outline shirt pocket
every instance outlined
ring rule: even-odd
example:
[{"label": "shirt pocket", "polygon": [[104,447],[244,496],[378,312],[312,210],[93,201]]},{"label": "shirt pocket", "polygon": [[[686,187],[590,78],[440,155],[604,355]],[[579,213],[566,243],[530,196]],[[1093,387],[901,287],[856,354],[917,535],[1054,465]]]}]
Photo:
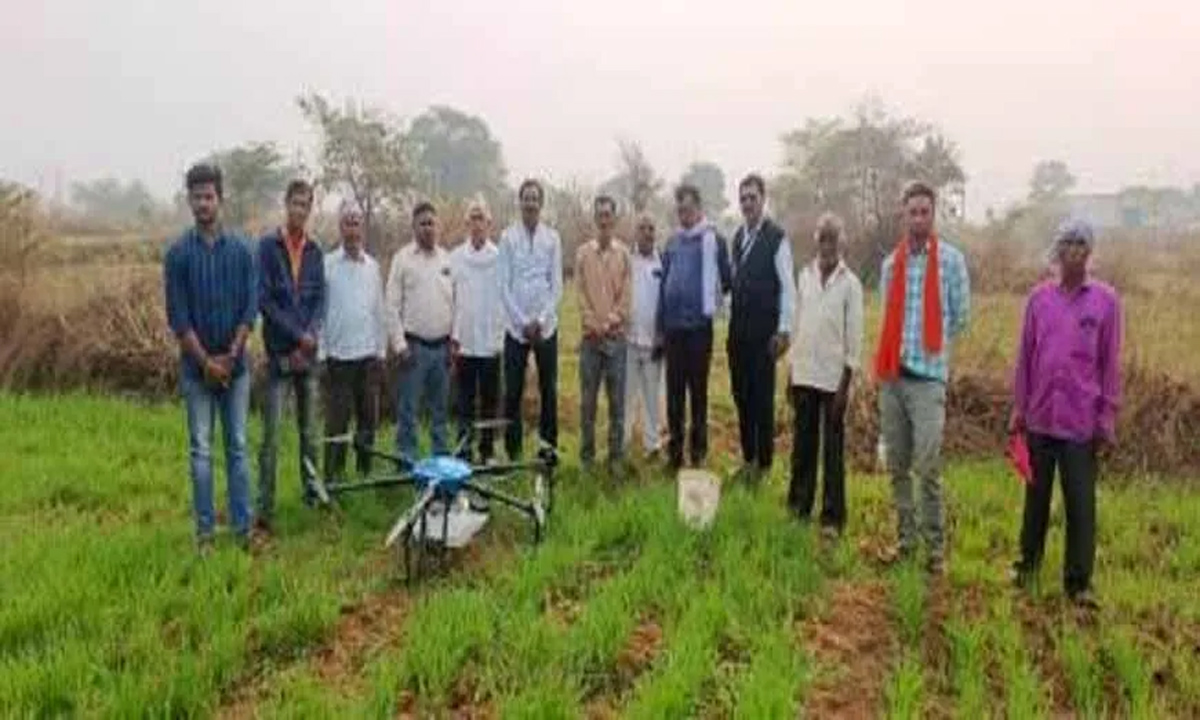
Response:
[{"label": "shirt pocket", "polygon": [[1075,319],[1075,325],[1072,335],[1074,339],[1071,348],[1071,359],[1076,362],[1084,364],[1094,364],[1099,356],[1100,318],[1092,314],[1084,314]]}]

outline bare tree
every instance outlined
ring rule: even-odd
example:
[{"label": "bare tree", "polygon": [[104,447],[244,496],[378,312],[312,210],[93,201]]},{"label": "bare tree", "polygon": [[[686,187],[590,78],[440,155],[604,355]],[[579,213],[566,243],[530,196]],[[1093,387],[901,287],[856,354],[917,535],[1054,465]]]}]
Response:
[{"label": "bare tree", "polygon": [[323,97],[316,93],[297,98],[297,103],[305,118],[316,127],[321,136],[319,155],[320,177],[316,180],[327,189],[348,192],[359,204],[364,214],[369,251],[380,253],[383,237],[378,220],[390,210],[403,215],[411,203],[420,179],[411,145],[400,122],[380,110],[347,102],[343,109],[336,109]]}]

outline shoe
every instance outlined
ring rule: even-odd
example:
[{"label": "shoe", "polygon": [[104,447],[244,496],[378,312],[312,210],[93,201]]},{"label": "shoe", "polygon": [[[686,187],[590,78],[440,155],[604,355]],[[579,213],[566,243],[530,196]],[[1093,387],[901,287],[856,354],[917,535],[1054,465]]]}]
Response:
[{"label": "shoe", "polygon": [[253,527],[254,532],[266,536],[270,536],[274,534],[273,527],[273,522],[269,517],[260,516],[255,519]]},{"label": "shoe", "polygon": [[841,536],[841,531],[835,526],[826,525],[821,528],[821,536],[822,540],[832,543],[838,541]]},{"label": "shoe", "polygon": [[1071,603],[1081,609],[1089,611],[1096,611],[1100,609],[1100,605],[1098,600],[1090,590],[1084,590],[1068,593],[1068,597]]},{"label": "shoe", "polygon": [[1022,590],[1028,590],[1034,583],[1036,579],[1037,573],[1036,569],[1031,568],[1021,561],[1015,561],[1010,570],[1010,582],[1015,589]]},{"label": "shoe", "polygon": [[926,566],[926,570],[929,575],[934,576],[940,576],[944,574],[945,570],[945,560],[940,556],[931,556],[927,559]]},{"label": "shoe", "polygon": [[901,545],[893,549],[883,556],[883,563],[887,566],[893,566],[903,564],[909,562],[914,556],[913,548]]},{"label": "shoe", "polygon": [[197,538],[197,552],[202,557],[206,557],[212,554],[214,550],[214,538],[210,535],[204,535]]},{"label": "shoe", "polygon": [[238,549],[247,553],[251,552],[253,542],[250,533],[238,533],[235,537],[235,543]]}]

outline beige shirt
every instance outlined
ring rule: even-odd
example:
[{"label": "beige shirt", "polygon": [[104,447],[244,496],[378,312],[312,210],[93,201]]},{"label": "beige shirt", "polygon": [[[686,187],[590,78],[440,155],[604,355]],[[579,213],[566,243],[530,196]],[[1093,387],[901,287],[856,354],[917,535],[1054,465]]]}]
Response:
[{"label": "beige shirt", "polygon": [[402,248],[393,257],[385,292],[387,311],[388,334],[393,350],[398,353],[404,352],[408,345],[404,335],[410,334],[425,340],[435,341],[450,338],[453,321],[453,283],[450,254],[438,245],[430,252],[422,250],[414,240]]},{"label": "beige shirt", "polygon": [[582,325],[585,333],[603,334],[606,325],[613,324],[612,331],[624,335],[629,318],[631,302],[632,268],[628,249],[625,244],[614,238],[608,248],[602,250],[598,241],[594,239],[580,246],[577,251],[575,267],[576,283],[579,291]]},{"label": "beige shirt", "polygon": [[832,392],[838,391],[845,368],[858,371],[863,340],[863,290],[860,281],[844,262],[840,262],[823,285],[818,263],[815,259],[801,269],[797,283],[797,304],[790,346],[791,384]]}]

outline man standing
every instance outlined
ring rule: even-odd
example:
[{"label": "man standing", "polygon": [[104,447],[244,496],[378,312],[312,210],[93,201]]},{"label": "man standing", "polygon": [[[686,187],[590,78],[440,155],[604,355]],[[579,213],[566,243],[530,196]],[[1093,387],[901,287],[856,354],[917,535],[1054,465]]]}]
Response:
[{"label": "man standing", "polygon": [[923,511],[922,526],[928,553],[928,571],[939,574],[944,562],[943,496],[941,482],[943,433],[950,344],[966,327],[969,315],[970,287],[965,259],[961,251],[940,240],[934,228],[936,193],[927,183],[915,182],[906,187],[901,198],[907,234],[882,263],[880,293],[883,303],[883,323],[875,360],[875,372],[880,384],[881,423],[898,518],[899,559],[911,558],[916,540],[916,516],[911,475],[915,474],[921,485]]},{"label": "man standing", "polygon": [[512,461],[520,458],[523,441],[521,410],[527,364],[531,350],[535,358],[540,398],[539,436],[542,442],[557,448],[557,406],[558,308],[562,298],[563,279],[561,239],[556,231],[539,220],[545,197],[543,188],[535,179],[522,182],[518,194],[522,218],[503,232],[499,244],[500,293],[508,318],[504,349],[504,412],[508,422],[505,441],[507,454]]},{"label": "man standing", "polygon": [[259,503],[258,528],[264,532],[271,532],[274,508],[279,431],[285,392],[295,392],[300,445],[300,467],[303,500],[309,504],[316,498],[313,486],[317,456],[315,442],[315,420],[318,386],[316,356],[325,291],[323,254],[318,244],[308,237],[306,226],[313,202],[313,189],[306,181],[296,180],[288,184],[285,194],[286,224],[260,239],[258,253],[263,340],[268,356],[268,381],[264,406],[263,442],[260,451]]},{"label": "man standing", "polygon": [[824,475],[820,523],[827,538],[840,535],[846,523],[844,444],[844,421],[852,377],[859,367],[863,330],[863,290],[859,279],[843,261],[841,251],[842,222],[836,215],[826,214],[820,218],[816,232],[817,257],[801,269],[797,282],[797,298],[791,358],[791,398],[794,409],[793,444],[788,505],[800,518],[808,519],[814,504],[819,452],[823,459]]},{"label": "man standing", "polygon": [[583,335],[580,347],[581,419],[581,462],[586,467],[593,463],[595,452],[595,420],[599,387],[603,379],[608,400],[609,416],[608,463],[611,469],[623,457],[625,375],[626,369],[626,334],[630,305],[631,268],[628,251],[624,243],[613,238],[613,228],[616,222],[616,203],[611,197],[602,195],[594,200],[594,219],[598,232],[596,238],[578,247],[575,262]]},{"label": "man standing", "polygon": [[246,455],[246,432],[251,380],[244,348],[258,312],[258,290],[254,257],[246,239],[221,227],[218,210],[223,196],[222,175],[217,167],[196,164],[186,172],[185,185],[195,223],[174,242],[164,260],[165,305],[169,325],[180,346],[181,389],[186,405],[191,479],[198,548],[203,554],[211,550],[215,526],[211,450],[212,433],[218,414],[223,428],[230,518],[240,546],[248,549],[253,511],[250,498],[250,476]]},{"label": "man standing", "polygon": [[420,202],[414,209],[412,215],[415,240],[399,250],[393,258],[385,292],[388,324],[392,347],[400,362],[397,434],[397,451],[402,456],[415,461],[418,451],[418,414],[422,404],[427,405],[431,422],[432,451],[436,456],[449,453],[447,422],[449,397],[450,337],[453,321],[453,284],[449,254],[437,244],[437,217],[435,207],[430,202]]},{"label": "man standing", "polygon": [[[500,385],[500,358],[504,329],[503,306],[500,299],[497,246],[488,238],[489,220],[487,210],[481,203],[471,204],[468,210],[469,237],[452,252],[451,261],[453,270],[454,318],[452,333],[452,350],[457,360],[459,389],[458,408],[459,438],[464,459],[473,460],[474,425],[477,415],[486,421],[495,419],[499,409],[498,404]],[[480,460],[486,464],[494,459],[494,429],[489,427],[482,430],[478,451]]]},{"label": "man standing", "polygon": [[[351,414],[355,416],[354,442],[357,471],[363,476],[371,471],[371,454],[379,412],[379,397],[387,348],[386,311],[384,305],[383,283],[378,263],[365,251],[363,231],[364,215],[356,200],[345,200],[339,209],[339,227],[342,239],[341,247],[325,256],[326,299],[327,305],[319,345],[319,356],[325,362],[327,383],[326,434],[329,438],[347,433]],[[344,443],[332,443],[325,447],[325,477],[339,479],[343,477],[347,448]]]},{"label": "man standing", "polygon": [[653,460],[660,448],[660,380],[662,373],[662,341],[656,326],[656,322],[662,277],[662,265],[655,246],[656,229],[654,219],[647,213],[641,213],[636,220],[636,250],[631,257],[631,314],[627,337],[628,344],[626,436],[632,431],[634,416],[640,403],[644,450]]},{"label": "man standing", "polygon": [[707,457],[707,399],[713,335],[713,319],[730,285],[730,268],[726,245],[703,215],[699,190],[693,185],[685,184],[677,188],[675,195],[677,214],[682,226],[668,242],[662,253],[663,281],[656,324],[665,343],[669,427],[668,464],[673,471],[683,466],[685,400],[690,399],[691,418],[690,439],[690,459],[693,466],[700,466]]},{"label": "man standing", "polygon": [[738,415],[745,477],[754,478],[770,470],[773,457],[776,362],[787,351],[795,297],[791,246],[784,230],[764,215],[765,183],[760,176],[751,173],[739,184],[739,199],[745,223],[735,232],[733,245],[731,314],[727,344],[731,383]]},{"label": "man standing", "polygon": [[1095,486],[1098,450],[1115,444],[1115,423],[1121,392],[1119,371],[1122,329],[1122,307],[1115,289],[1089,276],[1087,265],[1094,241],[1093,229],[1084,221],[1070,221],[1058,230],[1054,250],[1060,266],[1060,279],[1038,285],[1027,301],[1015,373],[1015,403],[1009,431],[1027,435],[1033,474],[1032,482],[1027,488],[1020,541],[1022,558],[1014,566],[1016,583],[1023,587],[1035,578],[1043,557],[1056,467],[1062,483],[1066,521],[1066,542],[1063,578],[1066,594],[1078,605],[1096,607],[1090,586],[1095,552],[1096,505]]}]

